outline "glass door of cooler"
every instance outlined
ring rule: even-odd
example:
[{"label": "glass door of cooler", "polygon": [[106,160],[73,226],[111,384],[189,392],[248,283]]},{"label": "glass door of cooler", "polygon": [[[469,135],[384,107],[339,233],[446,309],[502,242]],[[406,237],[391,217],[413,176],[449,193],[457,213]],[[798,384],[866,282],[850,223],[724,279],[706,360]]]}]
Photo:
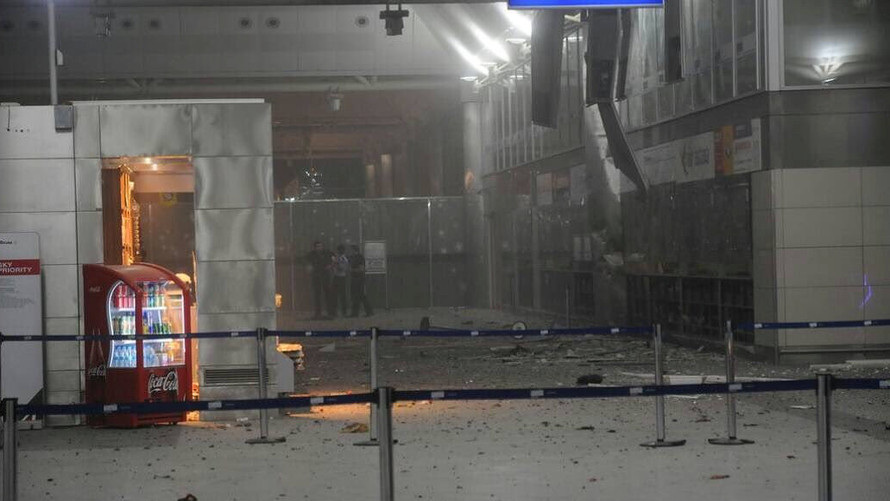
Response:
[{"label": "glass door of cooler", "polygon": [[135,291],[124,283],[119,281],[112,288],[109,295],[107,308],[109,325],[108,329],[111,339],[108,366],[112,368],[137,368],[137,358],[136,341],[132,339],[123,339],[124,336],[136,335],[137,326],[135,313],[136,299]]},{"label": "glass door of cooler", "polygon": [[143,341],[143,366],[147,368],[185,365],[185,340],[167,336],[185,332],[183,292],[173,281],[142,282],[138,285],[143,292],[142,317],[141,322],[142,334],[152,337]]}]

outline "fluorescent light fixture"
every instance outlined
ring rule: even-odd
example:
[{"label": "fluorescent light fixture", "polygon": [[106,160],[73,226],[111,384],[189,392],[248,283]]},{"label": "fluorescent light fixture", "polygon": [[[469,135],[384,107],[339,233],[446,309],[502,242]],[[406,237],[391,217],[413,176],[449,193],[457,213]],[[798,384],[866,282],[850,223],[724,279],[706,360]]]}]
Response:
[{"label": "fluorescent light fixture", "polygon": [[510,44],[519,45],[524,43],[528,40],[527,38],[513,37],[509,37],[505,39],[505,42]]},{"label": "fluorescent light fixture", "polygon": [[505,3],[500,3],[498,6],[500,11],[511,25],[524,35],[530,36],[532,32],[532,21],[525,15],[508,9],[508,5]]},{"label": "fluorescent light fixture", "polygon": [[478,77],[476,76],[469,75],[467,76],[463,76],[459,78],[463,81],[472,82],[477,81]]},{"label": "fluorescent light fixture", "polygon": [[479,27],[472,23],[470,23],[469,28],[475,38],[482,44],[485,49],[498,58],[506,62],[510,61],[509,55],[502,45],[496,40],[490,37],[482,31]]},{"label": "fluorescent light fixture", "polygon": [[464,60],[470,64],[473,69],[483,75],[487,75],[488,71],[479,58],[471,52],[457,40],[451,40],[450,43],[455,50]]}]

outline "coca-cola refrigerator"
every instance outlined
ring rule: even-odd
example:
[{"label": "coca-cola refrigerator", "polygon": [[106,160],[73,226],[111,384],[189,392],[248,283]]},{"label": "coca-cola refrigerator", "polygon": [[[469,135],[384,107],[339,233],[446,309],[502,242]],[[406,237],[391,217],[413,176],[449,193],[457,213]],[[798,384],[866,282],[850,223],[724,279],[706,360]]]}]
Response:
[{"label": "coca-cola refrigerator", "polygon": [[[190,298],[187,286],[170,271],[149,262],[126,266],[88,264],[83,266],[84,308],[85,334],[102,336],[100,340],[87,339],[84,344],[84,354],[86,362],[85,399],[87,403],[163,402],[184,401],[190,399],[192,382],[190,341],[174,335],[191,332],[190,317]],[[134,427],[151,424],[185,421],[184,411],[146,415],[126,414],[92,415],[87,418],[88,424],[95,426]],[[136,339],[136,333],[146,336]]]}]

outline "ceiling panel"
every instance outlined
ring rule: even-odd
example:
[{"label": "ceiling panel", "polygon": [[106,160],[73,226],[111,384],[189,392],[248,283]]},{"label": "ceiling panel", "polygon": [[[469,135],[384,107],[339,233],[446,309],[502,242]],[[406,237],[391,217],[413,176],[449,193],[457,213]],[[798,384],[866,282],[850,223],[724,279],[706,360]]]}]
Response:
[{"label": "ceiling panel", "polygon": [[[62,78],[104,79],[125,78],[143,79],[195,77],[269,77],[347,75],[460,75],[460,62],[433,36],[410,6],[411,16],[406,20],[403,36],[385,37],[383,21],[378,18],[380,6],[286,6],[282,7],[214,7],[116,8],[111,23],[111,36],[104,38],[96,36],[94,21],[87,7],[56,7],[60,46],[65,55],[65,66],[59,71]],[[0,19],[11,20],[14,28],[0,33],[0,78],[44,79],[46,71],[46,26],[39,25],[29,30],[29,20],[42,19],[46,12],[40,8],[0,8]]]}]

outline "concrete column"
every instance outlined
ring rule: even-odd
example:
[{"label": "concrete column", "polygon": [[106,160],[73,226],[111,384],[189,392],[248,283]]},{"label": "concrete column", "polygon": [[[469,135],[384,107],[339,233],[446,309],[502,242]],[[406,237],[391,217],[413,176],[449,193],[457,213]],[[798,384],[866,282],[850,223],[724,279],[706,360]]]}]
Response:
[{"label": "concrete column", "polygon": [[393,197],[393,160],[391,154],[382,154],[380,157],[380,164],[379,181],[378,196],[385,198]]},{"label": "concrete column", "polygon": [[378,191],[378,185],[376,176],[377,172],[375,164],[371,163],[365,165],[366,192],[365,194],[367,198],[376,198],[379,196]]}]

